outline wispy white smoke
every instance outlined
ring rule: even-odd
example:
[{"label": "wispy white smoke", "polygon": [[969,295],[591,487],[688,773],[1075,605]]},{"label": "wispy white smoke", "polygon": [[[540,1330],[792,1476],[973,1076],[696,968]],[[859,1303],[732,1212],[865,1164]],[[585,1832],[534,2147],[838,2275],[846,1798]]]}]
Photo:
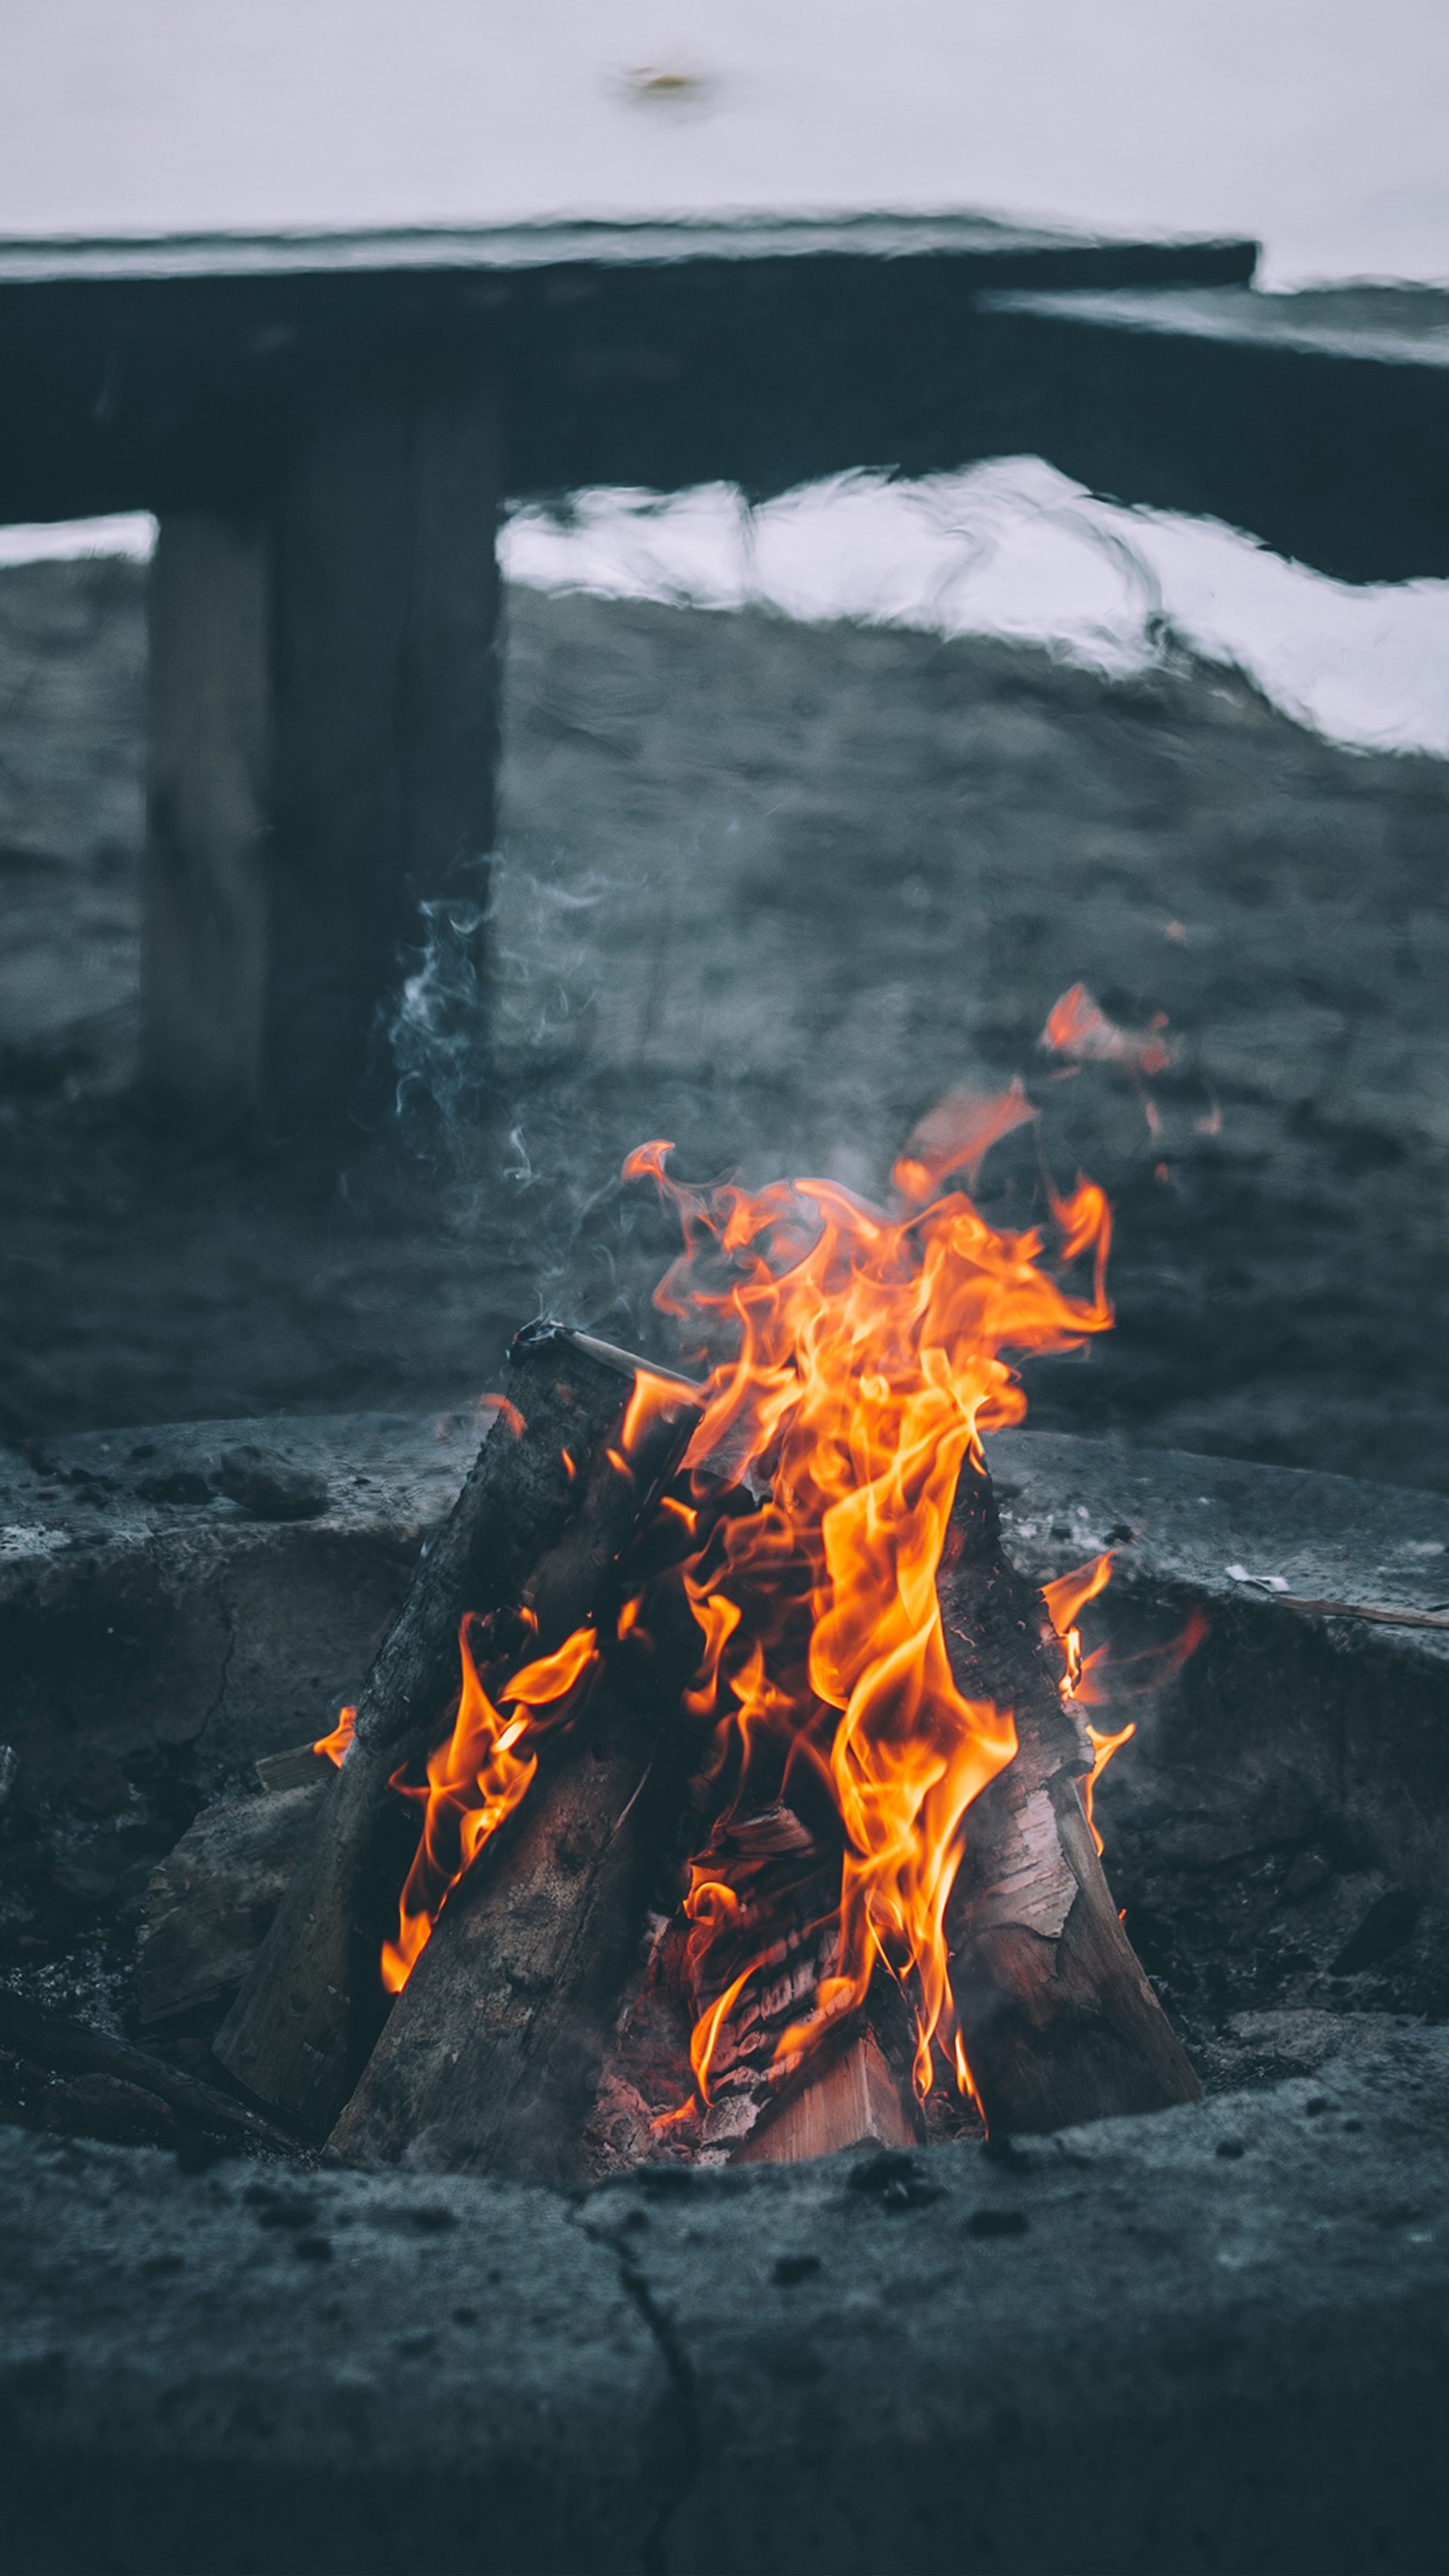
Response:
[{"label": "wispy white smoke", "polygon": [[386,1032],[396,1072],[396,1107],[404,1134],[415,1146],[430,1148],[450,1137],[461,1124],[476,1122],[486,1100],[490,1075],[487,902],[463,895],[427,900],[420,907],[423,943],[392,1007]]}]

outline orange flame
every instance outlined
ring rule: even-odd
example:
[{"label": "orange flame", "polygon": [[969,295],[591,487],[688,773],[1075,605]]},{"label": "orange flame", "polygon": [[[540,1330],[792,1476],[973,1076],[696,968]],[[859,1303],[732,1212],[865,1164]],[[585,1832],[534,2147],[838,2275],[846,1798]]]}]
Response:
[{"label": "orange flame", "polygon": [[[693,1326],[704,1356],[723,1339],[688,1455],[698,1500],[723,1478],[761,1497],[755,1510],[721,1521],[685,1573],[702,1645],[690,1709],[718,1720],[721,1764],[733,1762],[733,1812],[777,1791],[797,1762],[828,1792],[844,1836],[836,1956],[808,2014],[778,2040],[776,2060],[795,2056],[864,1999],[877,1964],[898,1980],[915,2015],[917,2090],[930,2090],[937,2048],[970,2089],[951,1992],[944,1921],[973,1801],[1016,1751],[1013,1714],[959,1693],[947,1658],[935,1582],[962,1465],[982,1466],[981,1433],[1020,1421],[1026,1402],[1008,1356],[1064,1351],[1111,1324],[1103,1276],[1110,1221],[1105,1197],[1088,1182],[1054,1205],[1064,1258],[1093,1257],[1091,1293],[1073,1294],[1046,1271],[1040,1234],[995,1232],[960,1191],[895,1219],[828,1181],[699,1191],[674,1183],[665,1168],[670,1146],[654,1142],[629,1156],[625,1178],[652,1177],[679,1214],[686,1243],[655,1301]],[[733,1976],[697,2021],[690,2058],[703,2102],[722,2030],[765,1945]],[[694,1965],[732,1914],[713,1875],[690,1896]],[[1027,1116],[1018,1088],[968,1130],[979,1149]],[[963,1116],[940,1149],[953,1169],[969,1127]]]},{"label": "orange flame", "polygon": [[1018,1126],[1035,1120],[1040,1113],[1028,1100],[1018,1076],[1005,1094],[987,1098],[954,1089],[918,1122],[892,1172],[892,1182],[901,1198],[913,1204],[924,1203],[950,1174],[964,1173],[973,1188],[983,1159],[992,1145]]},{"label": "orange flame", "polygon": [[[552,1653],[528,1662],[491,1696],[478,1673],[469,1642],[469,1617],[460,1627],[461,1689],[452,1734],[428,1759],[426,1784],[411,1784],[400,1772],[389,1785],[424,1808],[422,1834],[401,1895],[397,1938],[382,1945],[381,1980],[390,1994],[402,1991],[452,1889],[526,1794],[537,1770],[539,1740],[575,1713],[601,1660],[593,1625],[580,1626]],[[632,1481],[639,1440],[680,1403],[681,1383],[641,1367],[635,1373],[616,1444],[604,1453],[616,1473]],[[481,1397],[480,1410],[493,1412],[514,1438],[527,1427],[517,1407],[504,1396]],[[639,1635],[637,1599],[623,1604],[615,1626],[618,1639]],[[578,1480],[579,1464],[566,1447],[559,1454],[570,1484]],[[340,1762],[346,1749],[332,1751],[342,1732],[319,1747]]]},{"label": "orange flame", "polygon": [[1075,1690],[1075,1697],[1084,1705],[1098,1705],[1113,1699],[1141,1697],[1160,1691],[1191,1657],[1208,1633],[1209,1623],[1200,1605],[1193,1605],[1181,1630],[1168,1641],[1124,1658],[1114,1657],[1105,1646],[1083,1660]]},{"label": "orange flame", "polygon": [[489,1392],[477,1398],[476,1410],[480,1416],[494,1415],[515,1440],[521,1438],[526,1427],[524,1417],[516,1405],[503,1395]]},{"label": "orange flame", "polygon": [[357,1712],[354,1706],[343,1706],[337,1724],[331,1733],[314,1742],[311,1749],[314,1754],[328,1759],[340,1768],[345,1760],[352,1741],[355,1728]]},{"label": "orange flame", "polygon": [[1062,995],[1049,1012],[1039,1043],[1044,1051],[1058,1054],[1078,1064],[1090,1062],[1113,1063],[1138,1074],[1149,1075],[1164,1072],[1172,1062],[1172,1049],[1160,1033],[1166,1026],[1165,1015],[1158,1014],[1145,1031],[1131,1032],[1110,1019],[1085,986],[1079,983]]},{"label": "orange flame", "polygon": [[1066,1651],[1066,1671],[1063,1683],[1064,1695],[1076,1696],[1083,1668],[1079,1633],[1076,1623],[1084,1606],[1104,1590],[1111,1577],[1112,1551],[1107,1551],[1083,1566],[1045,1584],[1041,1588],[1053,1626]]},{"label": "orange flame", "polygon": [[[1112,1222],[1106,1196],[1085,1178],[1063,1196],[1046,1180],[1059,1266],[1089,1263],[1089,1286],[1070,1287],[1048,1267],[1043,1233],[995,1231],[962,1190],[932,1196],[950,1172],[975,1173],[991,1144],[1036,1115],[1019,1082],[995,1101],[957,1092],[920,1122],[894,1175],[904,1213],[889,1214],[827,1180],[694,1190],[673,1181],[658,1141],[629,1156],[625,1178],[652,1178],[680,1217],[685,1243],[655,1301],[685,1324],[708,1371],[686,1464],[693,1498],[665,1497],[657,1523],[685,1553],[674,1563],[698,1636],[681,1714],[715,1725],[710,1766],[720,1805],[708,1851],[691,1865],[685,1956],[694,1995],[691,2101],[654,2124],[659,2130],[703,2106],[763,2047],[783,2075],[865,1999],[878,1969],[897,1980],[915,2021],[915,2086],[924,2098],[942,2061],[964,2094],[975,2095],[951,1989],[945,1920],[975,1798],[1015,1755],[1014,1713],[960,1693],[947,1656],[936,1583],[962,1467],[984,1468],[981,1435],[1024,1418],[1019,1359],[1074,1349],[1113,1321],[1104,1279]],[[388,1990],[400,1991],[452,1891],[531,1786],[543,1737],[578,1710],[602,1655],[644,1636],[639,1589],[610,1614],[603,1642],[588,1625],[502,1683],[481,1678],[463,1621],[461,1691],[451,1736],[429,1759],[425,1784],[393,1783],[424,1808],[422,1835],[382,1964]],[[743,1828],[788,1801],[811,1859],[809,1930],[782,1944],[767,1867]],[[1082,1673],[1075,1619],[1111,1573],[1105,1556],[1046,1588],[1051,1618],[1068,1643],[1068,1692]],[[639,1371],[611,1462],[621,1473],[659,1408],[678,1405],[679,1382]],[[1094,1740],[1095,1777],[1129,1730]],[[752,1978],[758,1980],[727,2051],[720,2047]]]},{"label": "orange flame", "polygon": [[1104,1850],[1103,1838],[1094,1821],[1093,1799],[1096,1782],[1117,1752],[1137,1731],[1133,1720],[1114,1733],[1102,1733],[1087,1724],[1087,1732],[1094,1756],[1091,1772],[1081,1785],[1081,1797],[1086,1819],[1098,1854]]},{"label": "orange flame", "polygon": [[599,1654],[593,1628],[577,1628],[555,1652],[526,1664],[493,1699],[479,1677],[469,1641],[469,1618],[460,1628],[462,1687],[452,1735],[428,1760],[426,1786],[411,1786],[400,1773],[390,1785],[425,1807],[422,1835],[402,1892],[397,1939],[383,1944],[381,1979],[390,1994],[402,1991],[447,1899],[486,1843],[521,1802],[537,1771],[539,1738],[574,1712]]}]

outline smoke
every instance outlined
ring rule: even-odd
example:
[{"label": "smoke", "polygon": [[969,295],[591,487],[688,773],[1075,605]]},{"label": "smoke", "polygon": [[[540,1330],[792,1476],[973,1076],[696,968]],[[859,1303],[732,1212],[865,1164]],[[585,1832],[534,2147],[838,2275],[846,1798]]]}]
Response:
[{"label": "smoke", "polygon": [[450,895],[421,903],[422,946],[401,984],[387,1032],[395,1073],[395,1105],[401,1136],[412,1151],[430,1155],[448,1148],[483,1116],[490,1085],[487,964],[489,904],[466,895]]},{"label": "smoke", "polygon": [[401,980],[378,1029],[392,1071],[396,1135],[407,1157],[428,1175],[439,1230],[477,1271],[520,1274],[518,1322],[534,1311],[630,1335],[644,1347],[660,1341],[649,1292],[675,1242],[650,1193],[623,1190],[618,1177],[624,1153],[638,1141],[639,1097],[615,1098],[600,1078],[591,1043],[601,972],[601,927],[625,888],[602,872],[580,868],[560,854],[555,873],[497,856],[478,864],[472,889],[419,903],[417,940],[400,956]]}]

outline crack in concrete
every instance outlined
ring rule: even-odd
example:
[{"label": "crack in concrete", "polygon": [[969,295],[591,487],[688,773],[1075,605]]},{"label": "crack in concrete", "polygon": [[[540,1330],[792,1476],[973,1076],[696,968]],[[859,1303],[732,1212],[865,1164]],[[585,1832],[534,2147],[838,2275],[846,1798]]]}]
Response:
[{"label": "crack in concrete", "polygon": [[702,2436],[696,2379],[681,2338],[658,2301],[621,2228],[591,2226],[586,2213],[579,2211],[575,2219],[592,2240],[611,2251],[617,2263],[621,2286],[657,2347],[668,2379],[672,2403],[674,2464],[666,2475],[659,2507],[640,2547],[640,2576],[668,2576],[667,2531],[698,2479],[702,2463]]},{"label": "crack in concrete", "polygon": [[215,1693],[203,1713],[197,1732],[197,1740],[216,1716],[224,1704],[238,1641],[238,1621],[234,1605],[228,1605],[225,1615],[226,1627],[225,1639]]}]

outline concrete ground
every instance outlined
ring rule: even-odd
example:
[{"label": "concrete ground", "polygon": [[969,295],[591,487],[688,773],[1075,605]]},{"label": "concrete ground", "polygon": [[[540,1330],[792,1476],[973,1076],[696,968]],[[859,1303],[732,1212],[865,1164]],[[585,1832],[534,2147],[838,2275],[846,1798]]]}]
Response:
[{"label": "concrete ground", "polygon": [[[930,2568],[997,2576],[1433,2576],[1443,2565],[1449,2465],[1442,2429],[1449,2362],[1449,2053],[1442,1984],[1449,1778],[1443,1758],[1444,1635],[1302,1614],[1231,1567],[1320,1595],[1422,1608],[1439,1596],[1449,1508],[1439,1496],[1025,1433],[992,1444],[1009,1546],[1039,1576],[1113,1542],[1119,1569],[1099,1609],[1120,1647],[1205,1603],[1210,1635],[1102,1783],[1109,1869],[1136,1939],[1174,1874],[1183,1951],[1222,1975],[1219,2037],[1205,2049],[1207,1992],[1160,1975],[1213,2091],[1204,2104],[992,2148],[866,2149],[799,2168],[653,2169],[580,2194],[400,2170],[364,2176],[316,2160],[225,2162],[0,2124],[0,2465],[7,2560],[34,2576],[370,2576],[422,2558],[442,2576],[730,2576]],[[355,1674],[463,1472],[471,1425],[376,1417],[259,1425],[261,1440],[315,1479],[322,1507],[307,1521],[257,1521],[213,1485],[225,1424],[55,1440],[43,1463],[0,1458],[0,1655],[18,1764],[5,1837],[0,1971],[21,1993],[76,2009],[26,1912],[19,1809],[71,1797],[59,1851],[71,1904],[124,1906],[148,1870],[144,1757],[190,1748],[202,1792],[317,1725]],[[1416,1900],[1389,1952],[1363,1953],[1389,1884]],[[80,1960],[88,2015],[125,2017],[127,1991]],[[1416,1945],[1438,1992],[1393,1994]],[[1237,1975],[1262,1976],[1264,2009],[1233,2008]],[[1333,1951],[1358,1920],[1360,1965]]]},{"label": "concrete ground", "polygon": [[980,2149],[855,2154],[795,2168],[644,2172],[578,2200],[483,2181],[221,2167],[186,2175],[171,2156],[0,2131],[0,2302],[5,2354],[0,2436],[10,2548],[35,2576],[259,2576],[370,2576],[421,2552],[441,2576],[550,2576],[947,2568],[976,2576],[1427,2576],[1444,2564],[1449,2046],[1429,2030],[1271,2091],[1034,2140],[1005,2157]]},{"label": "concrete ground", "polygon": [[[13,1439],[90,1424],[461,1401],[494,1373],[510,1329],[544,1300],[641,1339],[668,1232],[610,1187],[624,1148],[648,1134],[675,1136],[691,1171],[823,1171],[877,1189],[909,1124],[948,1085],[1033,1077],[1055,1171],[1092,1170],[1116,1199],[1118,1332],[1084,1360],[1035,1372],[1034,1422],[1449,1488],[1443,1205],[1449,1154],[1449,931],[1440,890],[1449,834],[1449,767],[1334,749],[1271,710],[1232,672],[1183,667],[1117,685],[998,644],[513,591],[509,598],[503,848],[491,876],[491,1034],[477,1009],[479,935],[463,913],[434,923],[400,1018],[378,1031],[378,1093],[363,1105],[344,1169],[295,1156],[205,1157],[146,1127],[124,1092],[134,1025],[143,573],[131,566],[28,566],[0,574],[0,882],[9,934],[0,970],[0,1429]],[[1052,1000],[1078,979],[1129,1026],[1166,1012],[1180,1053],[1156,1089],[1157,1136],[1133,1087],[1107,1070],[1052,1084],[1033,1044]],[[1001,1148],[992,1209],[1017,1222],[1040,1196],[1034,1139]]]}]

